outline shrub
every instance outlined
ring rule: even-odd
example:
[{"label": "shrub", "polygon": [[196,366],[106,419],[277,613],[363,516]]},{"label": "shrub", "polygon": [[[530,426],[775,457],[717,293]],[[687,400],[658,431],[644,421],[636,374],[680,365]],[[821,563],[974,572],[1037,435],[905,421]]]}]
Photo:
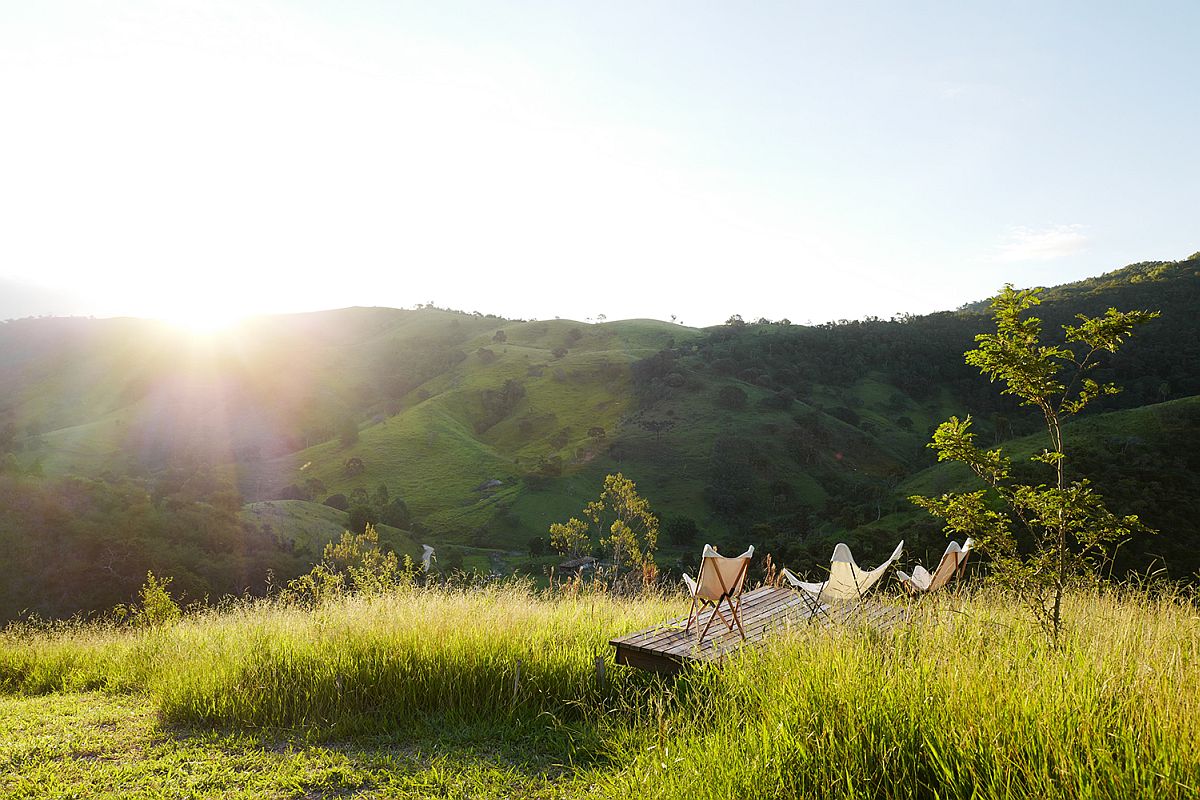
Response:
[{"label": "shrub", "polygon": [[361,504],[350,507],[347,526],[349,531],[358,534],[364,533],[367,528],[378,522],[378,514],[370,505]]},{"label": "shrub", "polygon": [[684,546],[693,544],[699,531],[695,519],[684,516],[670,518],[665,522],[664,529],[668,539],[672,544]]},{"label": "shrub", "polygon": [[182,615],[181,609],[169,593],[168,587],[172,582],[172,578],[159,579],[149,570],[145,581],[138,594],[140,604],[132,607],[118,606],[114,611],[118,618],[129,617],[135,624],[145,627],[159,627],[169,625],[178,621]]},{"label": "shrub", "polygon": [[720,388],[717,393],[717,404],[722,407],[733,410],[743,409],[747,403],[747,393],[738,386],[727,385]]}]

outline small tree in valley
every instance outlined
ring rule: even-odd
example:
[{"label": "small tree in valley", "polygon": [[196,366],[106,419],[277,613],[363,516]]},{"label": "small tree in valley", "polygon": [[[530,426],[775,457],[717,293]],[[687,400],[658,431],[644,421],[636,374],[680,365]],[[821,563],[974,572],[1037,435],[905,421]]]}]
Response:
[{"label": "small tree in valley", "polygon": [[380,545],[378,535],[373,525],[367,524],[363,533],[344,532],[340,541],[326,543],[321,561],[308,573],[289,582],[283,596],[292,601],[316,602],[354,592],[366,595],[377,595],[401,586],[410,586],[414,581],[415,567],[410,556],[406,555],[402,564],[394,552],[384,550]]},{"label": "small tree in valley", "polygon": [[[1119,517],[1110,512],[1086,479],[1067,480],[1068,452],[1063,424],[1099,397],[1120,392],[1113,383],[1099,384],[1090,374],[1103,354],[1115,353],[1134,328],[1158,316],[1157,312],[1119,312],[1111,307],[1103,317],[1076,316],[1080,324],[1064,326],[1063,345],[1042,344],[1040,318],[1022,315],[1040,302],[1039,289],[1017,291],[1010,284],[990,303],[998,331],[976,336],[977,348],[966,353],[966,362],[1005,386],[1001,393],[1015,395],[1023,406],[1032,406],[1042,414],[1050,445],[1031,458],[1053,471],[1053,483],[1033,485],[1016,482],[1011,473],[1011,461],[1000,449],[982,450],[975,445],[970,416],[960,421],[956,416],[938,426],[929,447],[937,451],[939,461],[957,461],[966,465],[988,488],[933,497],[914,496],[909,499],[945,521],[947,532],[970,536],[992,557],[995,578],[1015,590],[1054,641],[1062,630],[1062,602],[1067,590],[1095,576],[1096,568],[1115,544],[1135,532],[1149,531],[1135,516]],[[1026,545],[1018,547],[1018,531]]]},{"label": "small tree in valley", "polygon": [[648,501],[638,494],[634,482],[618,474],[606,476],[599,499],[588,503],[583,510],[584,520],[573,517],[565,523],[555,523],[550,526],[551,545],[560,552],[571,557],[576,557],[589,550],[593,541],[598,540],[601,546],[611,554],[618,574],[623,567],[636,567],[653,570],[653,552],[656,548],[659,526],[658,518],[651,512]]},{"label": "small tree in valley", "polygon": [[560,553],[570,559],[578,558],[590,550],[591,540],[587,523],[573,516],[565,523],[552,523],[549,529],[550,539],[552,547]]}]

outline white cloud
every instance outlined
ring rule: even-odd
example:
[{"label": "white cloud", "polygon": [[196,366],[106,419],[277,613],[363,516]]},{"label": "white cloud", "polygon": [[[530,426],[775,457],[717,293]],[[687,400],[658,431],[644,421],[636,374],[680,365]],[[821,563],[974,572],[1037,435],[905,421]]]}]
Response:
[{"label": "white cloud", "polygon": [[1082,251],[1088,245],[1089,237],[1086,233],[1086,226],[1078,224],[1061,225],[1038,229],[1021,226],[1010,228],[993,257],[995,261],[1006,262],[1049,261],[1071,256]]}]

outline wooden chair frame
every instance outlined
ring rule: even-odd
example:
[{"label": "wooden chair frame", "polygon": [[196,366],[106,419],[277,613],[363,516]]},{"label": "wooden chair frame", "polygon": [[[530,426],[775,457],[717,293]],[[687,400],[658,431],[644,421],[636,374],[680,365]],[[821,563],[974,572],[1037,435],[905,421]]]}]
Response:
[{"label": "wooden chair frame", "polygon": [[[716,601],[693,594],[692,604],[685,630],[690,630],[694,621],[699,628],[699,616],[705,607],[711,606],[713,610],[708,619],[696,642],[697,646],[703,642],[715,618],[720,617],[730,633],[734,632],[734,628],[721,610],[720,605],[724,600],[743,640],[746,636],[741,619],[741,599],[745,583],[745,575],[748,569],[750,558],[745,558],[733,581],[733,586],[737,587],[736,596],[732,596],[731,591],[722,578],[720,570],[716,570],[717,580],[723,591]],[[703,575],[704,567],[702,559],[699,580]]]},{"label": "wooden chair frame", "polygon": [[921,589],[909,580],[902,577],[900,581],[905,594],[920,601],[927,596],[943,593],[951,583],[961,584],[971,552],[973,552],[972,541],[969,537],[963,547],[956,551],[947,551],[939,562],[931,576],[931,580],[936,578],[941,569],[946,558],[953,552],[954,562],[954,567],[942,582],[936,586],[931,586],[927,589]]}]

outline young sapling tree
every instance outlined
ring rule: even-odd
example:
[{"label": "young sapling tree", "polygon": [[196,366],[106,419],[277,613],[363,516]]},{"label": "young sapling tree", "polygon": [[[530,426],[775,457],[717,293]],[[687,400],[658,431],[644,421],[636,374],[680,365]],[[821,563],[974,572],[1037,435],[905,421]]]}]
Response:
[{"label": "young sapling tree", "polygon": [[[982,373],[1005,384],[1002,393],[1018,396],[1021,406],[1031,406],[1041,413],[1050,445],[1031,458],[1052,470],[1054,482],[1033,485],[1016,482],[1011,473],[1011,461],[1001,449],[983,450],[976,446],[970,416],[963,420],[953,417],[938,427],[929,446],[937,452],[938,460],[963,462],[987,488],[935,497],[912,496],[910,500],[946,522],[946,532],[970,536],[992,557],[994,576],[1000,583],[1014,590],[1055,643],[1063,628],[1062,607],[1064,596],[1072,587],[1095,577],[1097,568],[1115,544],[1133,534],[1151,531],[1135,516],[1120,517],[1109,511],[1086,478],[1068,480],[1068,452],[1063,423],[1100,397],[1121,391],[1114,383],[1098,383],[1091,375],[1103,355],[1115,353],[1135,328],[1157,317],[1159,312],[1138,311],[1120,312],[1112,308],[1099,318],[1077,315],[1078,325],[1065,325],[1063,345],[1043,344],[1040,319],[1024,313],[1040,303],[1040,289],[1016,290],[1009,284],[990,304],[998,330],[976,336],[977,348],[965,353],[966,364],[978,367]],[[1023,530],[1026,546],[1018,546],[1018,532]]]}]

